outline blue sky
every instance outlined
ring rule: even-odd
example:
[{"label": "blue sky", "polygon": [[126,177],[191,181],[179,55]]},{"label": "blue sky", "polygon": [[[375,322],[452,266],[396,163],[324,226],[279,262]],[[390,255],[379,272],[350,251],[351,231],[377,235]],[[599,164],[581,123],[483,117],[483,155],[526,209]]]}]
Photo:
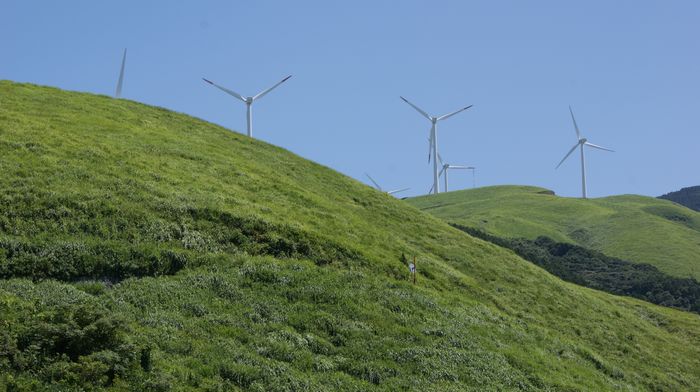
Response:
[{"label": "blue sky", "polygon": [[[411,187],[404,195],[425,194],[432,183],[431,168],[427,162],[428,122],[398,98],[400,94],[432,113],[443,114],[472,103],[475,107],[439,125],[439,149],[447,162],[477,166],[477,185],[524,184],[543,186],[569,197],[580,195],[580,168],[574,156],[557,170],[553,168],[576,141],[567,106],[572,104],[580,129],[590,141],[616,150],[615,154],[594,150],[587,154],[589,197],[634,193],[654,196],[686,186],[700,184],[700,119],[700,3],[693,1],[380,1],[121,1],[117,2],[1,0],[0,78],[113,95],[123,48],[129,48],[123,97],[175,110],[245,132],[245,105],[202,82],[204,76],[245,95],[253,95],[291,73],[294,77],[254,105],[255,136],[365,182],[367,171],[386,188]],[[451,189],[471,187],[471,176],[457,171],[450,176]]]}]

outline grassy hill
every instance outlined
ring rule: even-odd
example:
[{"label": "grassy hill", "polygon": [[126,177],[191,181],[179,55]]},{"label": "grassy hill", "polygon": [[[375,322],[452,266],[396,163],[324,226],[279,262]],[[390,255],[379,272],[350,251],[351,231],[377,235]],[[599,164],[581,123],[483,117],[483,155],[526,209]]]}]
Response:
[{"label": "grassy hill", "polygon": [[542,235],[561,242],[569,242],[600,251],[608,255],[631,261],[651,264],[671,276],[700,278],[700,214],[671,202],[643,196],[627,195],[584,200],[576,198],[559,197],[542,188],[523,186],[495,186],[408,199],[408,203],[447,221],[481,229],[493,234],[505,237],[521,237],[532,239]]},{"label": "grassy hill", "polygon": [[[185,115],[124,100],[2,81],[0,92],[0,389],[21,390],[111,389],[116,390],[420,390],[691,390],[700,388],[700,321],[699,316],[567,284],[500,247],[474,238],[401,201],[284,150]],[[403,254],[418,257],[418,284],[410,283]]]},{"label": "grassy hill", "polygon": [[683,188],[678,191],[671,192],[658,197],[661,199],[669,200],[689,208],[696,211],[700,211],[700,186],[689,187]]}]

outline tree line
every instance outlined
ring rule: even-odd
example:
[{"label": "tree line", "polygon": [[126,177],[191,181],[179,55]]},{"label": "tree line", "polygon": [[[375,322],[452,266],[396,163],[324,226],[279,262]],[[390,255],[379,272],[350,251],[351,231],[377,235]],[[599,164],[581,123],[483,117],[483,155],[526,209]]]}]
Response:
[{"label": "tree line", "polygon": [[700,284],[695,278],[679,278],[668,275],[649,264],[632,262],[608,256],[600,252],[572,244],[557,242],[550,238],[541,236],[534,240],[519,238],[507,238],[497,237],[475,228],[454,224],[450,225],[473,236],[512,250],[518,255],[566,281],[618,295],[624,295],[644,300],[659,305],[676,308],[700,314]]}]

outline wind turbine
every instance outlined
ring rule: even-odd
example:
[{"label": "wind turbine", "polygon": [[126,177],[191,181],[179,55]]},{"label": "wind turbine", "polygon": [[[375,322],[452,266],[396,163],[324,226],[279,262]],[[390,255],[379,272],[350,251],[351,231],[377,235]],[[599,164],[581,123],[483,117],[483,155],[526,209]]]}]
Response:
[{"label": "wind turbine", "polygon": [[556,169],[572,154],[577,147],[580,148],[581,163],[582,181],[582,198],[585,199],[587,198],[585,165],[584,146],[587,146],[606,151],[613,152],[613,150],[597,145],[590,143],[585,137],[581,137],[580,132],[575,119],[570,105],[569,107],[576,134],[578,140],[577,142],[555,168]]},{"label": "wind turbine", "polygon": [[405,188],[389,191],[384,191],[382,187],[367,173],[364,174],[370,179],[370,180],[374,185],[376,189],[382,192],[386,192],[387,194],[392,195],[396,193],[402,192],[411,189],[409,188]]},{"label": "wind turbine", "polygon": [[439,194],[439,176],[437,159],[436,159],[438,151],[437,144],[437,122],[446,119],[472,107],[474,105],[470,105],[448,114],[440,116],[432,116],[415,105],[403,97],[399,97],[431,122],[432,126],[431,127],[429,142],[429,148],[430,150],[428,159],[430,163],[431,155],[433,160],[433,188],[431,188],[434,194]]},{"label": "wind turbine", "polygon": [[293,76],[289,75],[279,82],[273,86],[261,92],[254,96],[245,97],[231,90],[218,85],[207,79],[203,78],[204,81],[233,96],[239,99],[245,103],[247,107],[247,135],[252,138],[252,106],[253,102],[261,98],[287,80]]},{"label": "wind turbine", "polygon": [[115,96],[115,98],[120,98],[122,89],[124,76],[125,66],[126,57],[127,53],[127,49],[125,47],[123,54],[118,82],[116,89]]},{"label": "wind turbine", "polygon": [[472,170],[477,169],[473,166],[451,165],[452,164],[442,162],[442,158],[438,153],[438,160],[439,158],[441,165],[442,163],[442,169],[439,173],[444,173],[445,177],[445,192],[447,192],[447,174],[451,169],[466,170]]},{"label": "wind turbine", "polygon": [[[441,172],[440,170],[439,175],[440,176],[444,175],[445,186],[444,191],[448,193],[448,174],[449,170],[453,169],[457,169],[472,170],[473,176],[473,183],[474,181],[474,172],[476,168],[472,166],[452,165],[448,163],[444,163],[440,155],[438,153],[438,158],[442,166]],[[429,193],[433,190],[432,186],[428,193]]]}]

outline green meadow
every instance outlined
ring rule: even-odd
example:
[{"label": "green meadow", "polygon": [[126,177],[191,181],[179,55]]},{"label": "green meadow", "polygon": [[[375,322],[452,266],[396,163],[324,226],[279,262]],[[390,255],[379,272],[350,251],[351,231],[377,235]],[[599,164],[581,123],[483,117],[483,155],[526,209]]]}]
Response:
[{"label": "green meadow", "polygon": [[[460,192],[413,200],[410,205],[284,150],[186,115],[125,100],[0,80],[0,390],[296,391],[300,390],[357,391],[375,390],[456,391],[548,390],[567,391],[679,391],[700,389],[700,316],[586,288],[562,281],[505,249],[473,237],[448,225],[436,211],[462,198]],[[626,196],[587,203],[597,213],[576,218],[607,221],[610,236],[619,220],[632,227],[651,220],[676,231],[657,232],[658,243],[688,235],[698,247],[698,216],[665,201],[648,205],[646,198]],[[475,218],[480,227],[501,234],[516,225],[533,234],[542,226],[552,238],[604,243],[605,237],[588,225],[578,239],[558,225],[514,218],[537,212],[504,203],[503,209]],[[698,271],[677,256],[663,268],[688,268],[679,273],[698,275]],[[663,252],[640,242],[633,250],[652,259]],[[411,283],[406,262],[416,256],[418,268],[417,284]],[[562,199],[560,210],[576,212],[580,201]],[[533,200],[560,200],[531,190]],[[669,218],[670,212],[689,218],[681,223]],[[472,223],[466,211],[457,222]],[[544,208],[541,214],[558,215]]]}]

